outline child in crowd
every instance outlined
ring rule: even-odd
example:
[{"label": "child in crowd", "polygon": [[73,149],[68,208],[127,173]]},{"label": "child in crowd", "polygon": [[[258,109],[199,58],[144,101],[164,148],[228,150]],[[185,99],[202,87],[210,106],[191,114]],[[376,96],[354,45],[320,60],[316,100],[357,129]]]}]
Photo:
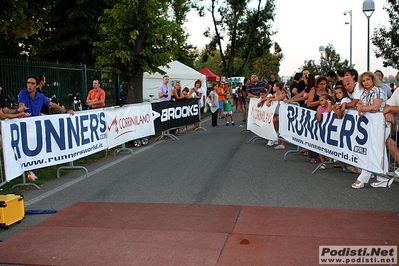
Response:
[{"label": "child in crowd", "polygon": [[[260,96],[258,102],[257,107],[260,108],[266,103],[267,105],[267,102],[272,95],[267,93],[267,89],[261,89],[259,93]],[[272,146],[278,144],[278,141],[276,140],[268,140],[267,144],[268,146]]]},{"label": "child in crowd", "polygon": [[[332,97],[328,94],[322,94],[319,98],[320,104],[317,109],[316,114],[316,120],[319,122],[321,122],[323,118],[323,114],[327,114],[331,112],[332,110]],[[320,170],[324,170],[326,167],[325,163],[324,165],[325,160],[325,156],[321,154],[319,154],[319,158],[322,164],[319,168]]]},{"label": "child in crowd", "polygon": [[186,99],[192,98],[190,97],[192,96],[188,96],[189,90],[189,89],[190,88],[186,87],[182,90],[182,92]]},{"label": "child in crowd", "polygon": [[[268,98],[267,103],[266,101],[267,106],[271,106],[272,101],[276,101],[279,103],[287,98],[286,90],[285,92],[284,89],[284,84],[281,82],[275,82],[273,86],[273,92],[272,96]],[[279,110],[279,104],[276,108],[274,115],[273,120],[274,127],[276,132],[278,132],[279,126],[279,118],[278,114]],[[284,141],[279,139],[278,144],[280,144],[273,148],[276,150],[281,150],[285,149]],[[272,145],[276,144],[274,143],[276,142],[272,141]]]},{"label": "child in crowd", "polygon": [[338,85],[334,88],[333,94],[334,92],[334,96],[333,97],[335,101],[335,103],[333,106],[333,110],[337,115],[339,119],[342,119],[346,108],[346,104],[351,102],[351,100],[348,96],[347,90],[342,87],[344,86]]},{"label": "child in crowd", "polygon": [[[338,119],[342,119],[345,113],[346,108],[346,104],[351,102],[351,100],[348,96],[348,93],[346,89],[341,85],[337,85],[334,87],[333,94],[333,101],[334,99],[335,103],[333,106],[333,110],[337,115]],[[334,160],[334,168],[340,168],[341,166],[338,160]]]},{"label": "child in crowd", "polygon": [[231,93],[228,91],[227,90],[226,97],[224,100],[224,114],[226,118],[226,126],[229,126],[229,123],[228,118],[230,117],[231,122],[233,126],[235,125],[234,120],[234,118],[232,108],[232,104],[233,102],[231,97]]},{"label": "child in crowd", "polygon": [[267,100],[267,93],[266,89],[261,89],[259,93],[260,96],[259,99],[257,106],[258,108],[262,107]]}]

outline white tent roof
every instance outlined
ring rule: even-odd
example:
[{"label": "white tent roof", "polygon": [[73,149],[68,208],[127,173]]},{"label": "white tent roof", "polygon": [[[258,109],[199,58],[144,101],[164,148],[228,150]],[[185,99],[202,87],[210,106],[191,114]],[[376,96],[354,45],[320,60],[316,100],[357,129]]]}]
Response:
[{"label": "white tent roof", "polygon": [[[194,82],[198,79],[203,80],[203,75],[199,72],[192,68],[178,61],[173,61],[168,64],[168,66],[163,67],[159,67],[170,77],[169,85],[168,85],[171,89],[175,81],[180,81],[182,88],[186,87],[190,88],[194,88]],[[158,99],[158,88],[162,83],[163,75],[159,73],[150,74],[145,71],[143,78],[143,99],[146,100],[150,99],[150,95],[153,95],[154,99]]]}]

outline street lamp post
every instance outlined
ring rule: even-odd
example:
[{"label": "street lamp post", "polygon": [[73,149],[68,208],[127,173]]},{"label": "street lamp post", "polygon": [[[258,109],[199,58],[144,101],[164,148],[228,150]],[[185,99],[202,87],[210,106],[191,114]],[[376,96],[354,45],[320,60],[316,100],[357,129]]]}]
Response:
[{"label": "street lamp post", "polygon": [[[345,10],[344,13],[345,16],[348,13],[350,16],[350,23],[349,21],[350,29],[350,66],[352,69],[352,10]],[[348,24],[348,22],[345,22],[345,24]]]},{"label": "street lamp post", "polygon": [[363,11],[368,20],[368,35],[367,39],[368,43],[367,48],[367,71],[371,70],[370,69],[370,18],[372,15],[375,9],[374,1],[372,0],[365,0],[363,3]]},{"label": "street lamp post", "polygon": [[322,44],[320,47],[319,45],[319,50],[321,58],[320,67],[320,69],[321,67],[320,72],[322,72],[324,68],[323,67],[323,61],[324,57],[323,59],[323,53],[325,52],[325,48]]}]

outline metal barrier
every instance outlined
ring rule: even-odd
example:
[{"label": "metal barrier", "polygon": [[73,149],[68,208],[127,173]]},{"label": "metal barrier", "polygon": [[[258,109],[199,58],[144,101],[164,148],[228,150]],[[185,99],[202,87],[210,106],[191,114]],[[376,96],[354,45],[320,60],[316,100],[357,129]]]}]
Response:
[{"label": "metal barrier", "polygon": [[[201,112],[199,112],[199,123],[198,121],[199,126],[194,130],[197,131],[201,129],[205,131],[207,131],[203,126],[202,128],[201,120],[202,116],[201,118]],[[198,100],[198,105],[201,110],[201,99]]]},{"label": "metal barrier", "polygon": [[[101,78],[103,71],[89,67],[84,64],[77,65],[67,64],[61,64],[57,62],[46,62],[22,60],[8,59],[0,58],[0,85],[5,102],[7,107],[14,107],[17,103],[19,91],[26,88],[26,78],[30,75],[44,75],[46,78],[46,83],[43,91],[47,97],[55,96],[58,103],[71,109],[72,103],[68,94],[73,94],[80,93],[84,98],[92,87],[92,80]],[[116,77],[114,82],[109,83],[104,80],[101,83],[101,87],[106,91],[108,99],[115,99],[109,104],[113,104],[118,102],[120,91],[119,79]]]},{"label": "metal barrier", "polygon": [[[399,149],[398,145],[397,140],[399,140],[399,128],[393,129],[394,128],[385,127],[384,134],[378,133],[378,136],[384,137],[384,143],[383,147],[377,147],[380,152],[381,150],[383,156],[381,161],[379,161],[380,165],[377,171],[374,166],[374,171],[366,170],[376,177],[382,177],[388,179],[387,186],[389,189],[393,182],[399,182]],[[326,160],[317,165],[315,169],[312,172],[312,174],[318,170],[325,164],[339,164],[344,172],[356,172],[361,169],[355,163],[352,165],[346,161],[342,164],[339,159],[335,160],[332,158],[338,158],[333,156],[329,156],[325,154]],[[304,146],[297,146],[296,150],[289,150],[285,152],[284,157],[284,162],[286,159],[288,154],[293,153],[299,153]],[[399,125],[399,115],[396,116],[397,121],[396,124]],[[390,140],[390,135],[391,135],[394,142]],[[389,165],[388,171],[386,171],[386,166]],[[288,140],[283,140],[289,143],[292,143]],[[390,147],[391,151],[388,151]],[[393,134],[388,134],[394,132]],[[368,167],[363,167],[366,169]],[[385,171],[380,171],[383,169]],[[387,144],[391,143],[391,145]],[[367,155],[367,153],[363,155]],[[386,157],[384,153],[386,153]]]}]

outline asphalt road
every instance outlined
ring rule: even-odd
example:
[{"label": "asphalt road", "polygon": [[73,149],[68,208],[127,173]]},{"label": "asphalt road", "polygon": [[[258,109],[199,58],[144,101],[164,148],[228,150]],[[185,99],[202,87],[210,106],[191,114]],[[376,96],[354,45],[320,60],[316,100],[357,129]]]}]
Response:
[{"label": "asphalt road", "polygon": [[[356,180],[357,174],[346,173],[327,164],[327,170],[312,173],[316,166],[310,163],[307,157],[293,153],[289,154],[286,161],[283,160],[285,151],[277,151],[270,147],[262,140],[246,144],[255,135],[239,126],[242,117],[236,115],[236,126],[225,126],[225,119],[219,119],[219,128],[212,128],[209,117],[201,123],[207,131],[191,131],[179,136],[179,141],[167,140],[156,141],[152,138],[149,145],[133,149],[134,153],[121,152],[116,155],[112,154],[88,166],[89,174],[88,179],[82,170],[73,171],[67,175],[46,184],[39,190],[32,188],[24,193],[26,210],[45,210],[49,209],[60,210],[78,202],[146,202],[169,203],[222,204],[319,208],[399,211],[399,183],[395,183],[391,189],[366,187],[355,191],[350,185]],[[26,215],[22,223],[11,227],[7,230],[0,230],[0,240],[4,240],[50,217],[48,214]],[[286,144],[287,150],[296,150],[295,146]]]}]

